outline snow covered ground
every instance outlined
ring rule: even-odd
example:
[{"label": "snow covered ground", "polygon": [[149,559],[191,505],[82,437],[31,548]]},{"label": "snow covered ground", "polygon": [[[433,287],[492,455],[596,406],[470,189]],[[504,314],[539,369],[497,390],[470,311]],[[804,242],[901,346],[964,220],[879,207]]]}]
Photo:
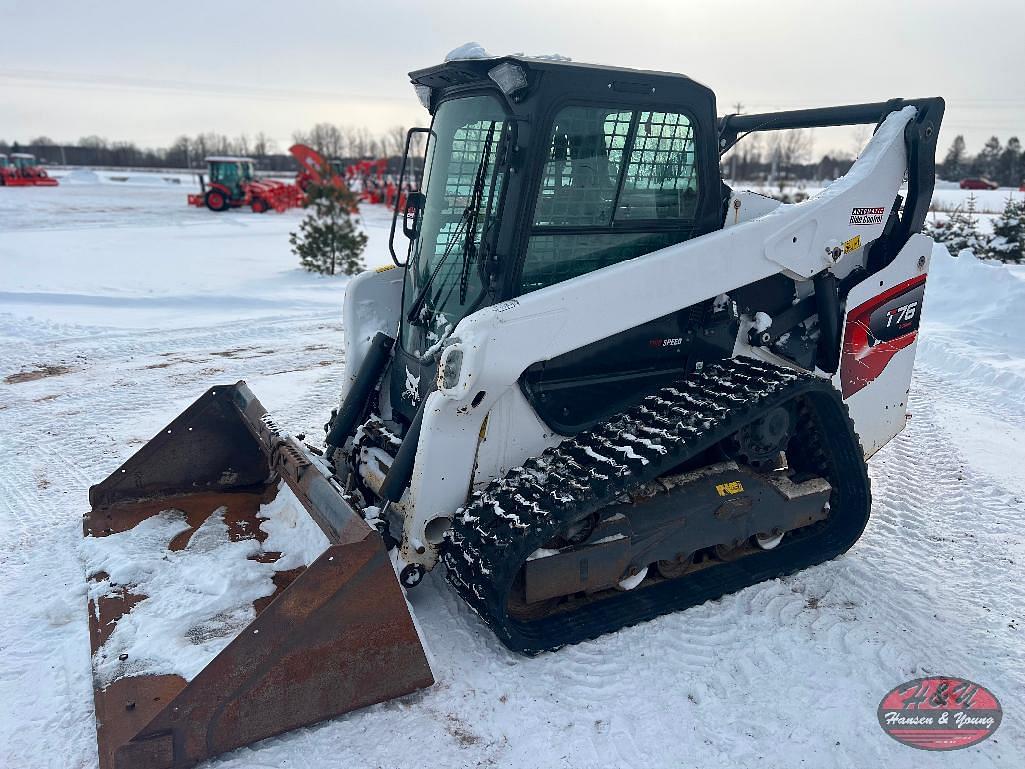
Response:
[{"label": "snow covered ground", "polygon": [[[424,692],[245,748],[208,764],[219,769],[502,766],[529,767],[1025,767],[1025,340],[1018,330],[1025,307],[1025,279],[1016,268],[951,258],[938,248],[928,285],[918,367],[909,404],[914,416],[907,430],[873,458],[874,508],[866,534],[846,556],[793,576],[553,654],[527,660],[506,651],[433,572],[409,597],[432,651],[437,685]],[[286,239],[302,214],[213,213],[185,207],[186,184],[90,183],[43,189],[0,189],[0,431],[5,459],[0,473],[0,767],[93,769],[96,765],[80,524],[89,484],[98,482],[210,385],[244,378],[284,426],[316,435],[337,395],[341,373],[340,305],[346,279],[311,276],[299,271]],[[929,673],[967,677],[991,689],[1004,705],[1004,722],[992,739],[952,755],[918,752],[884,736],[876,721],[876,705],[889,688]],[[368,207],[369,264],[387,264],[387,215]]]}]

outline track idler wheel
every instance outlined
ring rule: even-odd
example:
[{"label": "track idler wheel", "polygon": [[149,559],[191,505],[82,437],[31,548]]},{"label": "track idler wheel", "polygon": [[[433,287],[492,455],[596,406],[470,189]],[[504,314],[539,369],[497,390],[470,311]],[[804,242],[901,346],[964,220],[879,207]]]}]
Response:
[{"label": "track idler wheel", "polygon": [[733,445],[730,453],[739,460],[757,468],[778,459],[781,452],[785,451],[796,422],[795,417],[788,405],[783,405],[772,409],[755,421],[741,428],[730,440]]}]

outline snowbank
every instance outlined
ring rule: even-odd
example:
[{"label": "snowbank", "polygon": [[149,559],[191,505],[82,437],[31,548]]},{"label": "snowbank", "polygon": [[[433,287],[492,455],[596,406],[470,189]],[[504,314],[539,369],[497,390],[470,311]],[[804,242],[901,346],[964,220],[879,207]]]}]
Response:
[{"label": "snowbank", "polygon": [[935,244],[924,303],[922,340],[919,354],[925,362],[940,369],[961,373],[971,373],[972,378],[1018,399],[1025,388],[1025,339],[1018,331],[1025,308],[1025,281],[1020,279],[1015,267],[997,262],[980,260],[966,251],[953,258],[942,244]]},{"label": "snowbank", "polygon": [[87,169],[74,169],[58,177],[61,184],[99,184],[102,180],[100,176],[97,172]]},{"label": "snowbank", "polygon": [[1025,337],[1018,333],[1010,334],[1021,321],[1025,305],[1025,285],[1012,274],[1014,268],[1000,262],[980,260],[966,250],[958,257],[953,257],[943,245],[937,244],[934,249],[928,282],[925,317],[930,320],[937,319],[950,326],[959,326],[968,331],[990,335],[1004,339],[1025,355]]}]

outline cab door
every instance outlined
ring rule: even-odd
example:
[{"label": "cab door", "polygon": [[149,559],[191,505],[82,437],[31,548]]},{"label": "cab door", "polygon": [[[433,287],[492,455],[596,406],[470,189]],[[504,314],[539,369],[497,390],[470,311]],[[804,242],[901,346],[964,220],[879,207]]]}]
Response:
[{"label": "cab door", "polygon": [[[548,153],[538,186],[529,236],[519,267],[517,295],[525,294],[686,240],[697,234],[699,187],[695,124],[688,112],[678,109],[648,109],[595,105],[567,105],[555,114],[548,139]],[[520,381],[526,395],[544,421],[561,434],[574,433],[623,408],[629,402],[688,371],[697,355],[707,359],[711,340],[702,333],[714,308],[701,306],[681,310],[528,369]],[[721,345],[732,347],[732,338]]]}]

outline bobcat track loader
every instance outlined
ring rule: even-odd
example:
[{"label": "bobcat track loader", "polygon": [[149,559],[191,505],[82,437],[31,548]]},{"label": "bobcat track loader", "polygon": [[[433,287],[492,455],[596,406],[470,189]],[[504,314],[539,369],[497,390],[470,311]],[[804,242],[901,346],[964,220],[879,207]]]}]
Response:
[{"label": "bobcat track loader", "polygon": [[[935,142],[945,104],[935,98],[717,118],[713,91],[685,76],[512,57],[448,62],[410,75],[431,116],[427,152],[423,183],[391,226],[394,266],[352,279],[344,298],[345,387],[327,425],[325,448],[311,447],[276,426],[243,382],[214,387],[91,493],[85,528],[101,768],[179,768],[282,731],[431,685],[432,674],[402,593],[441,564],[452,586],[507,647],[530,655],[588,639],[828,560],[850,549],[866,525],[871,504],[866,459],[903,428],[932,241],[920,232],[934,185]],[[876,132],[848,174],[805,203],[789,205],[724,184],[719,157],[751,131],[873,124]],[[231,590],[209,586],[212,571],[230,566]],[[393,248],[400,220],[407,248]],[[175,589],[175,568],[192,587]],[[178,634],[161,652],[160,633]]]}]

